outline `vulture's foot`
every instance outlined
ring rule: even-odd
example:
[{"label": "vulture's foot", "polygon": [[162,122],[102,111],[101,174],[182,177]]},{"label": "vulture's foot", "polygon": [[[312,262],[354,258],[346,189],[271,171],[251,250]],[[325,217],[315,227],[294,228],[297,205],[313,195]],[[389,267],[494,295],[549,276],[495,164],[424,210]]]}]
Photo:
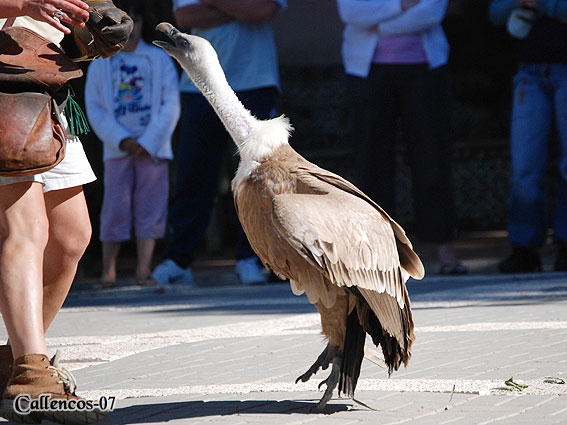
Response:
[{"label": "vulture's foot", "polygon": [[319,355],[317,359],[311,367],[303,374],[298,377],[295,382],[297,384],[299,381],[306,382],[321,368],[324,370],[326,370],[332,360],[332,346],[328,343],[323,352]]},{"label": "vulture's foot", "polygon": [[342,362],[342,358],[338,356],[335,356],[332,361],[333,364],[330,375],[323,381],[318,385],[319,390],[324,384],[327,387],[325,391],[323,396],[317,404],[311,411],[317,412],[321,412],[325,407],[328,402],[332,397],[334,389],[337,387],[339,379],[341,366]]}]

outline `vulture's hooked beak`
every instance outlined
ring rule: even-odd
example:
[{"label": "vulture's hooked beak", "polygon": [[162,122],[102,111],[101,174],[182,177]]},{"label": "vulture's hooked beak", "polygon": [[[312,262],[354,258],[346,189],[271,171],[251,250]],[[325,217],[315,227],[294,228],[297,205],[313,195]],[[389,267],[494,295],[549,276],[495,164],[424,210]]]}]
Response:
[{"label": "vulture's hooked beak", "polygon": [[157,40],[153,40],[153,44],[164,49],[166,52],[170,52],[175,48],[181,46],[179,45],[183,40],[182,34],[179,30],[169,23],[163,22],[156,26],[156,30],[162,33],[167,39],[167,41]]}]

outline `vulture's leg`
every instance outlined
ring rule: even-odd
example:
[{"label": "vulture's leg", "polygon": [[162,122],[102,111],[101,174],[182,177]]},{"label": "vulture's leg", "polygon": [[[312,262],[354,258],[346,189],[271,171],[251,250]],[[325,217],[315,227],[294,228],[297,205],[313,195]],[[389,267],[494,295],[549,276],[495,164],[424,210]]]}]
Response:
[{"label": "vulture's leg", "polygon": [[321,368],[324,370],[326,370],[332,360],[332,347],[330,343],[328,343],[324,350],[318,357],[314,364],[303,374],[298,377],[295,382],[297,384],[301,380],[302,382],[306,382]]},{"label": "vulture's leg", "polygon": [[339,380],[340,372],[342,361],[342,357],[338,356],[334,356],[332,362],[333,364],[330,375],[323,381],[318,385],[318,388],[325,384],[327,387],[325,391],[323,396],[317,404],[313,409],[314,411],[319,412],[323,410],[328,402],[332,397],[334,389],[337,387]]}]

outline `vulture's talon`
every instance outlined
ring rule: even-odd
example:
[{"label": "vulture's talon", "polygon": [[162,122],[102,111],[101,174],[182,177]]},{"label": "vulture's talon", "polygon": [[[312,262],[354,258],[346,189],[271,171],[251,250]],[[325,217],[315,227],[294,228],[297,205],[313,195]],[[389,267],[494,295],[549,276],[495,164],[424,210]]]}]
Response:
[{"label": "vulture's talon", "polygon": [[328,399],[324,401],[322,398],[315,406],[311,407],[310,412],[313,413],[322,413],[331,397],[328,398]]},{"label": "vulture's talon", "polygon": [[311,367],[303,374],[298,377],[295,382],[297,384],[300,380],[303,382],[307,382],[320,368],[326,370],[332,361],[332,347],[329,343],[325,348]]},{"label": "vulture's talon", "polygon": [[340,372],[342,361],[342,357],[334,357],[333,360],[333,366],[330,374],[326,379],[319,383],[318,388],[319,390],[324,383],[327,387],[325,391],[323,396],[314,408],[313,410],[319,412],[323,410],[328,402],[332,397],[334,391],[338,384]]}]

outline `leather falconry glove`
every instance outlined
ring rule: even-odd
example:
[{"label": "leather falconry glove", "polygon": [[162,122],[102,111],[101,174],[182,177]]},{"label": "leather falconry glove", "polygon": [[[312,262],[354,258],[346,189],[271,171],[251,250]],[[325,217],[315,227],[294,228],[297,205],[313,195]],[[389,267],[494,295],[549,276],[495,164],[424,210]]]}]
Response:
[{"label": "leather falconry glove", "polygon": [[61,44],[66,53],[69,58],[76,62],[93,60],[99,57],[106,58],[113,56],[121,50],[128,40],[133,28],[133,21],[125,12],[115,6],[111,0],[84,0],[89,6],[89,18],[84,28],[71,27],[71,34],[65,36]]}]

